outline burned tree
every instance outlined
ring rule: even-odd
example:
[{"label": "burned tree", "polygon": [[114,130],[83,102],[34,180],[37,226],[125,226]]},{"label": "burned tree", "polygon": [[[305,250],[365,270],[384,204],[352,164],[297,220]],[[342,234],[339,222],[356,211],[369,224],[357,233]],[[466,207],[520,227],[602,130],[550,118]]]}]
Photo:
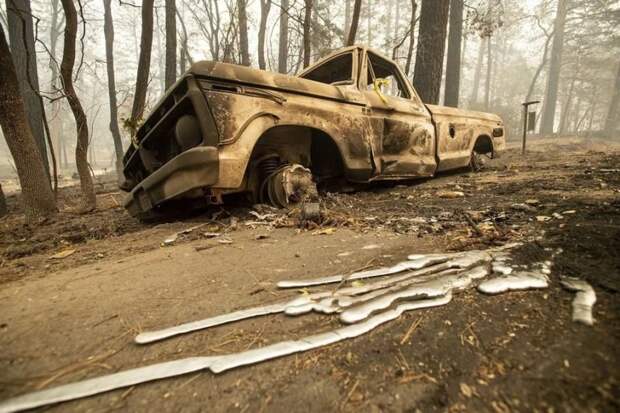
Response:
[{"label": "burned tree", "polygon": [[411,12],[410,19],[409,38],[409,42],[407,55],[405,67],[405,72],[408,76],[410,73],[411,65],[413,54],[414,45],[415,39],[415,28],[416,20],[417,4],[416,0],[411,0]]},{"label": "burned tree", "polygon": [[554,26],[554,35],[552,45],[546,92],[543,109],[541,125],[541,133],[546,134],[552,134],[554,131],[554,124],[558,93],[560,72],[562,61],[562,55],[564,39],[564,33],[567,11],[567,0],[558,0],[557,11]]},{"label": "burned tree", "polygon": [[25,104],[28,122],[46,171],[49,177],[49,164],[43,122],[41,99],[39,95],[39,84],[37,66],[37,58],[35,50],[32,14],[29,0],[6,0],[8,31],[12,54],[21,93]]},{"label": "burned tree", "polygon": [[258,59],[259,67],[262,71],[266,69],[265,48],[265,37],[267,21],[271,6],[271,0],[260,0],[260,6],[261,14],[259,26],[258,37]]},{"label": "burned tree", "polygon": [[461,44],[463,29],[463,0],[451,0],[450,7],[449,29],[445,87],[444,105],[448,106],[457,107],[459,102],[460,80],[461,54]]},{"label": "burned tree", "polygon": [[303,68],[309,67],[311,58],[311,28],[312,14],[313,0],[304,0],[305,7],[304,10],[303,35],[303,57],[304,61]]},{"label": "burned tree", "polygon": [[423,0],[421,7],[420,22],[416,60],[413,82],[420,96],[425,103],[434,104],[438,103],[442,76],[443,62],[448,16],[449,4],[449,0]]},{"label": "burned tree", "polygon": [[[58,88],[60,81],[59,76],[59,68],[57,56],[57,47],[60,36],[64,27],[64,20],[60,0],[52,0],[51,5],[51,21],[49,33],[50,42],[49,53],[49,66],[51,73],[51,90],[55,92]],[[66,141],[64,136],[63,123],[59,115],[61,101],[57,99],[50,102],[49,106],[51,114],[50,121],[51,138],[53,142],[51,145],[58,153],[58,165],[66,168],[68,165],[68,158],[66,155]]]},{"label": "burned tree", "polygon": [[5,216],[8,212],[8,206],[7,208],[6,198],[2,188],[2,186],[0,183],[0,218]]},{"label": "burned tree", "polygon": [[142,4],[142,10],[141,14],[142,22],[142,27],[139,58],[138,65],[134,98],[132,108],[131,117],[127,125],[133,135],[137,129],[138,125],[142,118],[146,103],[146,97],[151,55],[153,36],[153,6],[154,0],[144,0]]},{"label": "burned tree", "polygon": [[617,132],[620,125],[620,63],[616,72],[614,84],[614,90],[611,101],[609,107],[607,116],[605,122],[605,131],[608,136],[612,136],[613,134]]},{"label": "burned tree", "polygon": [[22,191],[22,200],[27,223],[41,217],[48,216],[56,212],[56,204],[38,148],[30,130],[14,64],[2,27],[0,25],[0,124],[8,146],[14,161]]},{"label": "burned tree", "polygon": [[73,113],[75,119],[77,132],[77,141],[75,153],[76,161],[76,167],[79,175],[82,195],[82,211],[89,211],[96,208],[96,198],[90,168],[88,164],[87,158],[89,139],[87,120],[84,110],[74,88],[73,81],[73,70],[75,59],[76,49],[77,23],[77,12],[72,0],[62,0],[63,8],[65,15],[64,49],[60,72],[63,83],[64,92]]},{"label": "burned tree", "polygon": [[238,23],[239,29],[239,46],[241,57],[241,64],[245,66],[250,66],[250,60],[248,44],[248,32],[247,17],[246,10],[247,4],[246,0],[237,0]]},{"label": "burned tree", "polygon": [[278,67],[278,71],[281,73],[288,73],[288,22],[289,4],[289,0],[281,0],[280,7],[281,8],[280,13],[279,36],[279,44]]},{"label": "burned tree", "polygon": [[188,40],[188,35],[187,30],[183,16],[179,12],[177,8],[175,11],[181,25],[182,36],[181,41],[181,50],[179,62],[179,74],[183,74],[186,70],[186,60],[190,65],[194,63],[193,59],[189,51]]},{"label": "burned tree", "polygon": [[166,34],[165,51],[165,89],[167,90],[176,82],[176,62],[177,44],[176,21],[176,0],[166,0],[165,5],[166,9],[165,14],[165,30]]},{"label": "burned tree", "polygon": [[121,136],[118,121],[118,117],[114,63],[114,31],[112,14],[111,9],[111,0],[104,0],[104,32],[106,47],[106,65],[108,80],[108,88],[110,111],[110,120],[109,127],[113,138],[116,161],[116,169],[119,180],[122,175],[122,166],[123,150]]},{"label": "burned tree", "polygon": [[348,46],[354,45],[359,22],[360,13],[361,7],[361,0],[355,0],[351,21],[347,37],[346,44]]}]

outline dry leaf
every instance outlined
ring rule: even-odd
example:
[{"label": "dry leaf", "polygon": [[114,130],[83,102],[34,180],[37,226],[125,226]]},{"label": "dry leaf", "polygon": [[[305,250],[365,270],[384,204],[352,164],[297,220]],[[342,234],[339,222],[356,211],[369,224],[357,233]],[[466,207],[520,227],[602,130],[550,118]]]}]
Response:
[{"label": "dry leaf", "polygon": [[328,228],[322,229],[312,232],[312,235],[329,235],[333,234],[336,230],[336,228],[331,228],[332,227]]},{"label": "dry leaf", "polygon": [[469,386],[465,383],[460,383],[460,390],[463,395],[468,398],[471,398],[473,394],[473,392],[470,386]]},{"label": "dry leaf", "polygon": [[50,257],[52,259],[63,259],[75,253],[77,251],[74,249],[69,249],[58,252]]}]

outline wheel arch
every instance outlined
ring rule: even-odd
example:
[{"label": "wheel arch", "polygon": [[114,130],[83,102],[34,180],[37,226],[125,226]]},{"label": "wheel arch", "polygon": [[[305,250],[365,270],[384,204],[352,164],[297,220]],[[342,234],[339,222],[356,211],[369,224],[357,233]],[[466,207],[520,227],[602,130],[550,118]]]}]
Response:
[{"label": "wheel arch", "polygon": [[[246,166],[246,174],[247,169],[254,158],[261,155],[260,151],[266,147],[268,151],[270,147],[280,154],[283,160],[299,163],[311,168],[315,173],[315,169],[322,169],[326,167],[325,163],[336,163],[341,173],[345,173],[345,159],[343,151],[338,142],[330,133],[318,127],[300,124],[276,124],[266,129],[256,138]],[[305,155],[308,159],[295,159],[300,155]]]},{"label": "wheel arch", "polygon": [[249,123],[235,141],[220,146],[219,150],[220,156],[220,178],[215,187],[232,189],[244,187],[243,181],[247,178],[253,159],[257,154],[257,150],[267,141],[275,136],[280,136],[280,143],[284,146],[297,144],[295,137],[287,139],[281,138],[283,134],[278,132],[288,131],[289,135],[303,136],[309,141],[308,158],[312,158],[312,146],[314,142],[314,149],[330,147],[329,154],[337,154],[342,166],[342,172],[346,173],[347,167],[346,148],[343,147],[344,143],[340,141],[330,132],[318,126],[292,122],[282,122],[279,116],[271,115],[257,117]]}]

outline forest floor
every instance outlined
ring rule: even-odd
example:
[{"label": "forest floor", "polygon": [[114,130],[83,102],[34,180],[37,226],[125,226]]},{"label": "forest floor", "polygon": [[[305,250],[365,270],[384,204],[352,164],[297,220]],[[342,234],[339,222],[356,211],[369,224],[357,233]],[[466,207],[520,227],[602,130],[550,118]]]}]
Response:
[{"label": "forest floor", "polygon": [[[514,147],[479,173],[459,172],[408,184],[376,185],[350,192],[323,195],[324,222],[316,228],[298,229],[296,213],[234,204],[170,222],[143,224],[128,216],[121,206],[123,197],[109,183],[100,185],[97,211],[87,215],[76,214],[77,188],[64,188],[60,193],[61,214],[35,227],[24,226],[14,197],[8,198],[12,213],[0,221],[0,400],[30,391],[147,364],[192,356],[225,354],[327,330],[338,325],[332,316],[317,315],[289,318],[283,315],[261,317],[175,338],[147,346],[132,344],[136,332],[164,327],[248,307],[280,301],[297,293],[278,290],[275,285],[278,280],[324,276],[402,261],[408,254],[482,249],[515,241],[523,242],[520,259],[535,261],[547,256],[548,248],[563,250],[553,261],[550,288],[488,296],[467,290],[442,307],[410,312],[362,336],[323,348],[215,375],[207,371],[141,385],[52,407],[49,411],[154,411],[257,411],[295,412],[316,411],[618,411],[620,407],[620,176],[620,145],[566,138],[533,142],[526,158]],[[583,277],[595,288],[598,300],[594,308],[595,324],[591,327],[571,322],[571,302],[574,296],[560,287],[559,275]],[[441,198],[456,190],[465,196]]]}]

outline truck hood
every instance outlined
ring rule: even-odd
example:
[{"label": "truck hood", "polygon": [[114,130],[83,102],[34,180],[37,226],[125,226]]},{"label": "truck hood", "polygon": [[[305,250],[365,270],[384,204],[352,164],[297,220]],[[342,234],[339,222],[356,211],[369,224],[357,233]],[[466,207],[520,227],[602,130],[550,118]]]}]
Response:
[{"label": "truck hood", "polygon": [[432,115],[438,115],[444,117],[456,117],[474,119],[485,121],[500,123],[502,122],[501,118],[495,114],[483,112],[473,111],[449,107],[434,105],[426,105]]},{"label": "truck hood", "polygon": [[273,90],[277,90],[340,101],[348,101],[344,93],[340,88],[326,84],[293,76],[261,70],[249,67],[219,62],[209,61],[201,61],[193,64],[187,72],[198,77],[236,83],[249,86],[261,87]]}]

